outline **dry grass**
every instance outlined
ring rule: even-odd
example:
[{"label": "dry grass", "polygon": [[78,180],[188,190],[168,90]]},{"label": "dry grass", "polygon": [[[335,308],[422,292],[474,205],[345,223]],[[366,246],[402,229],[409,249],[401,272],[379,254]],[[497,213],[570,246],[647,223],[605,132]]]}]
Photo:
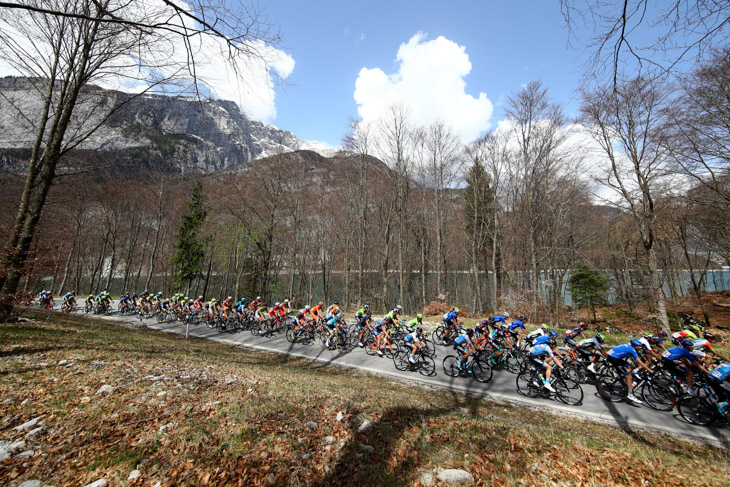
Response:
[{"label": "dry grass", "polygon": [[[728,451],[639,431],[624,431],[612,426],[562,418],[551,414],[413,386],[373,375],[214,343],[143,329],[129,329],[107,322],[33,311],[32,321],[0,326],[0,440],[13,441],[24,436],[12,428],[41,414],[43,430],[26,442],[35,455],[29,460],[13,457],[0,464],[0,486],[35,478],[52,485],[83,485],[103,477],[112,485],[299,485],[418,485],[420,474],[438,467],[467,469],[484,485],[631,485],[697,485],[699,474],[703,485],[727,485]],[[127,483],[128,474],[140,463],[141,478]],[[116,388],[112,393],[95,394],[105,383]],[[366,418],[373,426],[362,433],[357,430]],[[375,451],[369,454],[361,445],[370,445]]]}]

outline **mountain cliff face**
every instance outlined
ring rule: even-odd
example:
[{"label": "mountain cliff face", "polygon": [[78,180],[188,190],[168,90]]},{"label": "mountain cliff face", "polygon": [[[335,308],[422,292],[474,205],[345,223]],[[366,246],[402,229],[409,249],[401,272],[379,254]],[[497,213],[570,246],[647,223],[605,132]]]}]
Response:
[{"label": "mountain cliff face", "polygon": [[[242,164],[255,158],[298,149],[304,144],[294,134],[271,125],[251,120],[233,102],[220,100],[199,100],[190,98],[153,95],[143,95],[136,98],[126,93],[102,89],[91,86],[83,94],[83,101],[76,107],[72,126],[67,133],[67,140],[102,122],[102,126],[80,144],[64,164],[74,166],[85,160],[104,160],[105,165],[136,166],[180,172],[211,172]],[[7,77],[0,80],[0,169],[18,168],[28,159],[36,131],[30,121],[37,121],[42,111],[42,99],[33,79]],[[120,106],[105,122],[104,117],[116,106]]]}]

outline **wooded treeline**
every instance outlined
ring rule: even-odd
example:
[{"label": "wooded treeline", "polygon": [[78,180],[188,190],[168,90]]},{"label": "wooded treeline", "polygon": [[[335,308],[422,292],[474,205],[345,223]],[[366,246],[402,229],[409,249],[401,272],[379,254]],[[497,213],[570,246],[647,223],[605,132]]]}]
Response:
[{"label": "wooded treeline", "polygon": [[[531,319],[558,320],[563,308],[568,271],[586,265],[610,277],[609,295],[632,310],[649,309],[666,323],[666,302],[688,293],[702,295],[709,269],[730,264],[730,186],[728,174],[730,151],[730,56],[723,50],[712,61],[676,84],[638,78],[582,93],[581,119],[571,121],[542,84],[532,81],[508,100],[508,122],[467,146],[442,122],[419,128],[409,119],[407,107],[393,106],[379,123],[368,126],[354,121],[343,143],[348,152],[329,159],[307,151],[277,155],[218,173],[201,176],[153,172],[132,178],[86,173],[58,178],[51,192],[21,288],[32,292],[48,286],[57,294],[72,288],[82,294],[104,289],[173,292],[177,269],[171,263],[181,218],[196,180],[202,179],[206,214],[200,233],[205,249],[200,275],[183,291],[213,297],[263,295],[268,301],[287,295],[297,303],[337,299],[347,307],[368,303],[381,309],[400,303],[413,313],[433,301],[452,302],[476,312],[515,310]],[[10,230],[20,187],[11,176],[4,176],[2,238]]]}]

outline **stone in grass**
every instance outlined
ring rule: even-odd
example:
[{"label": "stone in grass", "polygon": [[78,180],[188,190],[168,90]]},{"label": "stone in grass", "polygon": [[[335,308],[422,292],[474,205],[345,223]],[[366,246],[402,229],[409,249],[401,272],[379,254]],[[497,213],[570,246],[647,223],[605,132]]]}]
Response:
[{"label": "stone in grass", "polygon": [[86,485],[86,487],[105,487],[107,484],[109,482],[105,479],[100,479]]},{"label": "stone in grass", "polygon": [[41,487],[42,483],[40,480],[27,480],[18,485],[18,487]]},{"label": "stone in grass", "polygon": [[466,485],[474,483],[474,477],[467,471],[460,469],[443,469],[439,468],[437,471],[437,477],[440,481],[449,485]]},{"label": "stone in grass", "polygon": [[368,430],[373,426],[371,422],[369,420],[365,419],[358,429],[358,432],[362,433]]},{"label": "stone in grass", "polygon": [[310,429],[315,429],[319,426],[318,425],[316,422],[312,421],[308,421],[306,424],[306,426]]},{"label": "stone in grass", "polygon": [[27,459],[32,458],[35,454],[36,453],[32,450],[29,450],[19,453],[17,456],[18,459]]},{"label": "stone in grass", "polygon": [[30,429],[34,427],[42,420],[43,416],[39,416],[27,422],[13,428],[14,430],[18,431],[22,431],[28,429]]},{"label": "stone in grass", "polygon": [[325,443],[330,444],[334,443],[336,440],[337,439],[332,436],[326,436],[324,439]]},{"label": "stone in grass", "polygon": [[38,427],[26,433],[24,437],[26,438],[30,438],[33,437],[45,428],[41,427]]},{"label": "stone in grass", "polygon": [[339,411],[336,417],[336,419],[339,423],[340,422],[344,419],[344,415],[342,411]]},{"label": "stone in grass", "polygon": [[419,480],[424,487],[433,487],[435,483],[435,481],[433,473],[429,472],[422,472],[419,476]]},{"label": "stone in grass", "polygon": [[114,391],[115,389],[116,388],[110,385],[106,384],[100,387],[99,390],[97,390],[96,394],[110,393]]},{"label": "stone in grass", "polygon": [[139,470],[135,469],[130,472],[127,480],[134,480],[140,477],[141,476],[141,472]]}]

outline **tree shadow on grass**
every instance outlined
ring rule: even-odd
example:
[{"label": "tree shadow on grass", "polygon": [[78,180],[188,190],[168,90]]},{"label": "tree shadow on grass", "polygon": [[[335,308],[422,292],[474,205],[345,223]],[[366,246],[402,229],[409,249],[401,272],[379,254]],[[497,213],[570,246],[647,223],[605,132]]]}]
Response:
[{"label": "tree shadow on grass", "polygon": [[[455,412],[464,412],[476,416],[479,412],[481,399],[449,391],[452,401],[447,407],[426,406],[422,407],[416,405],[403,407],[387,408],[384,414],[368,428],[363,431],[357,431],[362,421],[354,421],[351,435],[347,443],[340,449],[337,461],[322,478],[312,484],[319,487],[346,485],[410,485],[423,465],[418,443],[425,445],[431,444],[433,440],[428,430],[423,427],[423,423],[430,419],[447,416]],[[415,445],[404,446],[399,444],[402,437],[414,427],[417,427],[420,435]],[[437,443],[447,442],[450,438],[442,437]],[[357,417],[358,411],[349,412]]]}]

